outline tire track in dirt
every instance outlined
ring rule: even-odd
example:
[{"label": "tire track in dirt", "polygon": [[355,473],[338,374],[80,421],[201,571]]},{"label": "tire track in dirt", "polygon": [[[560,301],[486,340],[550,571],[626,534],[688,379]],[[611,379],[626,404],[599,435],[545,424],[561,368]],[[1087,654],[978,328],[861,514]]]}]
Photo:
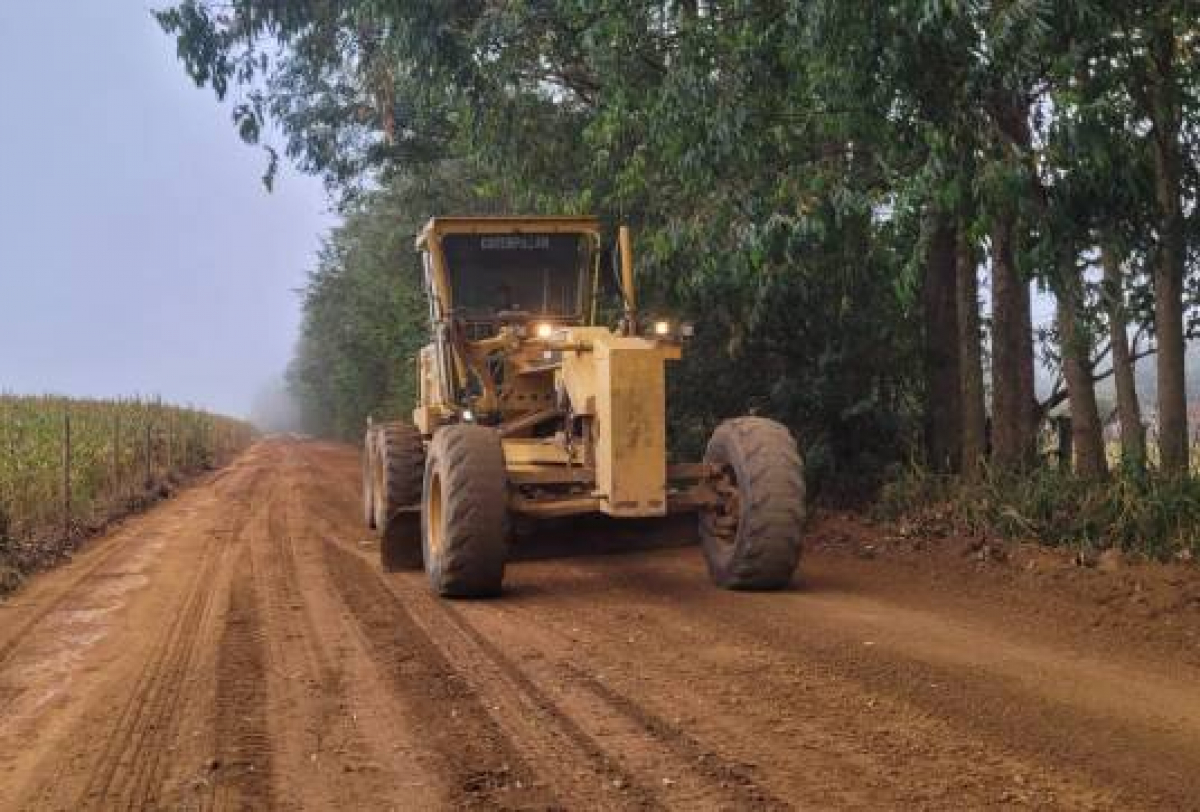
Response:
[{"label": "tire track in dirt", "polygon": [[[982,655],[987,664],[972,665],[923,656],[925,641],[917,640],[903,650],[887,649],[876,644],[845,646],[845,637],[854,633],[830,619],[805,627],[794,624],[798,610],[787,593],[777,601],[741,600],[736,596],[713,592],[674,566],[666,570],[659,567],[638,567],[631,582],[643,594],[670,594],[720,621],[720,630],[729,637],[756,640],[792,664],[819,662],[847,684],[858,686],[862,693],[891,699],[956,730],[955,739],[972,742],[979,755],[974,763],[982,768],[989,760],[1008,773],[1041,773],[1044,797],[1086,806],[1189,808],[1200,795],[1200,746],[1191,730],[1168,721],[1137,716],[1136,709],[1121,709],[1116,695],[1099,712],[1079,697],[1061,697],[1056,685],[1036,680],[1026,685],[995,667],[995,652],[1004,641],[960,635],[960,645],[967,649],[991,643],[993,653]],[[1067,670],[1083,682],[1089,678],[1085,669]],[[1057,654],[1055,666],[1069,662],[1062,653]],[[1006,782],[997,775],[992,784],[1001,788]],[[1072,735],[1071,731],[1088,731],[1086,736]],[[928,623],[921,630],[932,633]]]},{"label": "tire track in dirt", "polygon": [[[743,765],[724,759],[714,748],[706,747],[629,698],[609,690],[580,671],[549,673],[537,663],[539,655],[528,655],[518,664],[480,633],[452,602],[440,601],[427,594],[424,580],[385,578],[396,602],[474,685],[501,725],[531,761],[556,763],[559,769],[542,777],[554,784],[562,797],[583,809],[615,804],[620,808],[674,808],[789,809],[789,804],[758,783]],[[344,503],[336,514],[328,513],[329,499],[322,503],[319,518],[331,533],[345,535],[344,516],[351,511]],[[374,577],[373,563],[357,551],[344,546],[347,555],[355,555]],[[612,797],[614,788],[621,790],[619,800]]]},{"label": "tire track in dirt", "polygon": [[[879,807],[900,802],[954,809],[953,799],[973,798],[984,804],[1012,795],[1068,807],[1110,806],[1104,793],[1076,780],[1072,770],[1052,776],[1024,757],[1006,754],[959,725],[972,716],[941,718],[897,695],[893,685],[867,685],[829,669],[846,658],[807,650],[801,638],[782,637],[773,645],[797,650],[786,662],[764,661],[761,673],[701,656],[701,667],[691,668],[689,652],[699,645],[751,657],[765,646],[752,609],[734,629],[723,615],[729,602],[757,603],[763,596],[738,596],[712,590],[699,567],[689,568],[687,585],[656,580],[657,564],[639,555],[625,559],[564,558],[530,565],[542,574],[553,573],[549,587],[516,581],[506,598],[494,603],[454,604],[467,614],[466,624],[519,660],[518,668],[583,729],[623,733],[620,753],[635,776],[660,775],[662,762],[649,756],[666,745],[644,746],[656,730],[669,742],[674,729],[686,732],[688,744],[675,740],[672,758],[710,760],[710,798],[727,797],[742,775],[753,777],[769,766],[767,796],[841,807]],[[312,500],[331,534],[353,537],[357,513],[351,489],[318,485]],[[389,576],[385,580],[414,617],[439,631],[438,644],[446,640],[443,604],[429,597],[411,576]],[[537,633],[567,621],[580,624],[586,631],[612,636],[614,646],[580,648]],[[630,661],[622,630],[624,625],[660,642],[650,657]],[[678,633],[694,620],[679,612],[681,605],[715,622],[708,639]],[[608,670],[600,691],[587,691],[588,671],[572,667],[582,658],[592,671]],[[604,697],[606,687],[633,702],[623,713]],[[625,623],[620,621],[629,606],[647,609]],[[685,721],[662,725],[664,707]],[[756,687],[730,695],[731,686],[748,681]],[[826,643],[842,650],[844,635],[834,634]],[[743,806],[756,803],[753,790],[739,799]],[[588,585],[581,592],[572,585],[582,573]],[[330,451],[328,462],[353,472]],[[796,701],[817,712],[790,711]],[[667,804],[688,806],[677,793]],[[796,626],[795,609],[789,609],[788,625]],[[643,614],[652,622],[639,630]],[[787,601],[787,594],[764,597]],[[630,764],[630,753],[642,754]]]},{"label": "tire track in dirt", "polygon": [[[554,571],[554,591],[570,591],[572,581],[581,597],[562,604],[546,626],[568,636],[567,625],[586,629],[588,661],[606,669],[612,683],[628,685],[634,673],[638,692],[655,706],[677,708],[692,731],[742,750],[746,757],[768,767],[773,782],[801,772],[803,764],[814,770],[812,781],[787,789],[789,799],[809,787],[854,788],[861,797],[845,799],[843,806],[875,806],[904,801],[937,808],[995,804],[1003,799],[1059,808],[1137,809],[1153,796],[1136,775],[1115,776],[1085,755],[1089,748],[1127,739],[1105,737],[1104,728],[1066,708],[1050,709],[1037,696],[1027,696],[982,670],[952,672],[882,650],[853,629],[813,629],[828,623],[796,624],[803,612],[778,604],[789,595],[739,595],[708,590],[699,567],[684,566],[679,555],[626,563],[617,560],[573,559]],[[537,611],[537,602],[512,601],[504,607],[509,616],[502,626],[488,624],[491,631],[522,627]],[[1160,784],[1174,792],[1155,803],[1178,809],[1190,792],[1178,777]],[[638,644],[603,628],[607,617],[623,618],[638,629]],[[1095,732],[1096,742],[1072,740],[1070,730]],[[1044,730],[1058,741],[1043,749],[1037,738]],[[746,730],[761,729],[758,739],[746,739]],[[788,738],[802,743],[803,753],[787,745]],[[997,723],[1010,728],[1002,737],[994,734]],[[669,656],[678,651],[694,652],[686,659]],[[602,599],[594,590],[599,583],[605,584]],[[857,764],[861,780],[846,768]]]},{"label": "tire track in dirt", "polygon": [[705,776],[719,790],[730,796],[735,809],[790,810],[792,806],[759,783],[744,766],[721,756],[677,726],[648,710],[627,695],[602,682],[576,665],[566,663],[566,667],[578,683],[643,728],[647,734],[675,753],[679,760]]},{"label": "tire track in dirt", "polygon": [[244,548],[234,563],[235,568],[217,661],[215,724],[217,743],[213,807],[218,810],[258,810],[273,808],[273,746],[267,718],[268,704],[263,634],[256,598],[253,570],[248,549]]},{"label": "tire track in dirt", "polygon": [[171,732],[169,719],[186,675],[199,628],[207,612],[211,595],[209,582],[215,570],[215,556],[210,553],[196,569],[183,609],[169,625],[157,644],[132,688],[127,701],[115,720],[112,736],[101,754],[77,803],[78,809],[143,809],[152,801],[150,784],[156,775],[159,757]]},{"label": "tire track in dirt", "polygon": [[554,771],[543,771],[543,778],[552,784],[561,798],[577,808],[664,809],[663,799],[586,730],[583,723],[525,674],[522,668],[476,633],[450,606],[429,605],[433,602],[424,595],[402,594],[390,587],[391,596],[469,681],[511,739],[533,763],[554,765]]},{"label": "tire track in dirt", "polygon": [[[367,658],[353,647],[354,634],[342,617],[345,609],[332,597],[319,560],[320,546],[308,533],[303,501],[294,493],[295,455],[287,453],[282,461],[267,510],[264,532],[256,534],[251,550],[265,612],[264,623],[268,637],[267,666],[273,693],[270,707],[276,742],[276,773],[289,775],[289,780],[276,788],[275,800],[278,805],[324,809],[346,806],[360,810],[391,807],[402,789],[413,790],[414,777],[397,774],[405,762],[397,758],[398,730],[405,720],[388,702],[384,686],[364,685],[355,670]],[[298,541],[307,557],[302,576]]]},{"label": "tire track in dirt", "polygon": [[438,776],[447,780],[451,808],[517,809],[522,808],[559,808],[559,801],[520,755],[517,749],[491,718],[469,681],[456,670],[395,600],[378,577],[360,557],[333,541],[324,541],[325,562],[331,578],[372,648],[371,653],[391,680],[412,721],[433,752]]},{"label": "tire track in dirt", "polygon": [[[541,655],[527,655],[519,664],[494,645],[452,603],[432,598],[419,575],[415,585],[411,578],[385,578],[395,601],[473,684],[514,742],[535,762],[546,762],[545,753],[555,754],[560,769],[544,776],[563,796],[584,809],[617,802],[618,808],[676,808],[787,809],[791,806],[758,783],[742,765],[725,759],[713,748],[702,745],[628,698],[599,686],[582,672],[548,672],[538,664]],[[339,489],[335,500],[325,488],[325,499],[311,499],[319,519],[333,537],[349,535],[347,523],[357,518],[349,489]],[[372,561],[347,545],[342,548],[362,562],[365,577],[379,577]],[[526,720],[532,715],[540,721],[532,728]],[[613,788],[622,790],[620,800],[611,797]]]},{"label": "tire track in dirt", "polygon": [[[259,588],[267,608],[267,623],[273,645],[268,650],[268,664],[281,679],[274,680],[279,692],[274,704],[283,714],[282,706],[305,707],[308,714],[303,737],[280,732],[281,756],[293,764],[304,765],[316,772],[312,761],[324,755],[324,741],[340,727],[345,727],[345,714],[340,713],[337,704],[344,694],[341,675],[322,647],[320,632],[311,614],[312,608],[299,581],[289,518],[290,508],[286,482],[278,482],[272,490],[266,511],[265,536],[256,540],[251,556],[254,568],[261,576]],[[304,790],[312,794],[306,798],[308,804],[333,803],[335,788],[304,776],[293,782],[295,791]]]},{"label": "tire track in dirt", "polygon": [[156,805],[162,777],[162,757],[175,733],[175,711],[183,693],[185,680],[192,670],[201,630],[208,618],[222,558],[235,535],[244,525],[256,495],[261,491],[264,473],[256,469],[250,473],[242,495],[232,501],[234,507],[227,519],[227,529],[214,528],[210,542],[204,544],[178,613],[159,637],[115,718],[110,737],[91,768],[89,777],[75,804],[79,810],[145,809]]},{"label": "tire track in dirt", "polygon": [[[643,783],[601,744],[546,691],[541,689],[520,667],[482,637],[454,611],[447,611],[446,616],[465,639],[453,648],[463,652],[462,642],[476,651],[463,654],[465,660],[455,660],[471,664],[470,673],[480,682],[487,685],[493,694],[502,697],[520,697],[533,712],[537,729],[520,738],[521,745],[558,755],[559,762],[572,761],[579,765],[569,791],[579,800],[585,800],[594,808],[615,800],[605,796],[610,788],[621,790],[619,806],[623,808],[656,809],[665,808],[659,795]],[[604,790],[582,799],[581,773],[590,773],[591,784]],[[564,758],[563,747],[576,751],[570,759]]]},{"label": "tire track in dirt", "polygon": [[[871,717],[861,713],[858,720],[836,717],[831,732],[820,725],[828,711],[823,686],[792,682],[776,687],[756,657],[740,651],[736,671],[693,640],[680,642],[630,606],[637,602],[617,591],[600,601],[590,590],[580,599],[595,605],[589,613],[576,611],[573,602],[554,595],[546,605],[543,590],[521,585],[518,596],[494,607],[468,607],[476,630],[528,666],[532,677],[542,684],[564,685],[576,705],[601,705],[608,719],[620,715],[632,739],[654,741],[690,773],[699,773],[712,798],[727,798],[735,808],[785,807],[793,804],[802,808],[885,808],[895,803],[895,796],[873,790],[881,765],[863,757],[863,750],[878,737]],[[803,723],[782,736],[781,722],[797,718]],[[725,642],[719,646],[729,652],[733,647]]]},{"label": "tire track in dirt", "polygon": [[[1200,778],[1200,707],[1186,668],[1114,655],[1112,663],[1075,657],[1069,640],[1005,626],[1003,616],[973,609],[944,609],[939,585],[910,587],[916,598],[895,599],[859,570],[843,568],[836,589],[816,576],[800,590],[769,595],[731,594],[710,587],[697,551],[641,551],[619,556],[572,556],[582,539],[563,527],[563,557],[515,561],[504,599],[449,603],[433,597],[420,573],[381,574],[357,505],[358,466],[352,450],[327,444],[267,440],[194,495],[165,503],[80,556],[80,570],[38,576],[0,637],[10,662],[0,664],[0,701],[23,685],[12,719],[0,718],[0,807],[37,809],[719,809],[942,809],[1027,807],[1069,809],[1195,808]],[[43,700],[41,679],[74,681]]]},{"label": "tire track in dirt", "polygon": [[[540,704],[578,743],[588,757],[605,766],[624,783],[629,781],[643,799],[655,798],[654,805],[668,804],[713,803],[715,797],[725,796],[733,809],[787,810],[792,807],[756,781],[743,766],[725,759],[628,697],[603,684],[584,669],[565,660],[558,675],[538,666],[547,661],[544,655],[527,654],[521,666],[463,617],[452,604],[437,607],[479,650]],[[625,731],[621,746],[611,755],[596,738],[602,730],[610,740],[617,731]],[[635,775],[658,775],[665,788],[652,793],[636,782]],[[598,701],[589,701],[572,688],[582,688]],[[537,687],[538,683],[547,686],[546,691]]]},{"label": "tire track in dirt", "polygon": [[[349,536],[347,515],[353,512],[348,502],[355,494],[340,488],[338,498],[321,500],[309,499],[316,512],[309,518],[319,523],[332,545],[339,547],[343,555],[350,557],[361,578],[377,580],[395,606],[445,658],[478,696],[511,742],[523,753],[527,762],[554,766],[540,774],[568,808],[623,809],[664,809],[660,793],[643,783],[551,697],[524,674],[522,669],[481,638],[447,603],[428,596],[425,578],[418,576],[416,589],[397,591],[395,579],[382,577],[374,556],[367,556],[349,544],[332,540]],[[311,488],[317,481],[309,480],[302,487]]]}]

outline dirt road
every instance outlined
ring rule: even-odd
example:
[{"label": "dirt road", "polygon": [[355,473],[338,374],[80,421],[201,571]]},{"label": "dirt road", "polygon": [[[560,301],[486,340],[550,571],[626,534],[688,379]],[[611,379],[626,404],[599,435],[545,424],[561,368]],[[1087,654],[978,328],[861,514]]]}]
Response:
[{"label": "dirt road", "polygon": [[359,524],[357,456],[344,447],[279,440],[259,443],[231,467],[92,544],[69,565],[39,578],[0,608],[0,809],[228,809],[629,808],[724,809],[1200,808],[1200,672],[1194,656],[1175,657],[1027,590],[974,586],[959,575],[891,567],[879,560],[818,552],[807,557],[797,589],[782,594],[730,594],[709,587],[695,548],[519,561],[510,567],[507,596],[497,601],[448,603],[430,597],[421,573],[381,575],[374,547]]}]

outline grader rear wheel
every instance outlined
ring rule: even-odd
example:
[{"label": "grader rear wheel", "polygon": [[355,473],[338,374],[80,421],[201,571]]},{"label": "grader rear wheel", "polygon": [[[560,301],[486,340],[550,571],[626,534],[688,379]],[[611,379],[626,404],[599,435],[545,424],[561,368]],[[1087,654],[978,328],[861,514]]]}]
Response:
[{"label": "grader rear wheel", "polygon": [[381,563],[386,572],[420,568],[422,564],[419,511],[424,460],[424,448],[420,432],[412,425],[396,422],[374,428],[374,442],[369,444],[368,455],[373,455],[373,478],[371,490],[373,513],[373,525],[379,534]]},{"label": "grader rear wheel", "polygon": [[804,484],[801,459],[791,434],[784,426],[765,418],[745,417],[722,422],[710,439],[704,460],[721,472],[715,484],[721,502],[715,507],[700,513],[700,540],[713,582],[722,588],[748,590],[782,589],[789,584],[799,560],[801,531],[804,517]]},{"label": "grader rear wheel", "polygon": [[435,593],[448,597],[479,597],[499,594],[509,551],[508,491],[504,457],[500,437],[495,430],[478,425],[458,424],[443,427],[435,433],[426,463],[421,521],[425,567]]}]

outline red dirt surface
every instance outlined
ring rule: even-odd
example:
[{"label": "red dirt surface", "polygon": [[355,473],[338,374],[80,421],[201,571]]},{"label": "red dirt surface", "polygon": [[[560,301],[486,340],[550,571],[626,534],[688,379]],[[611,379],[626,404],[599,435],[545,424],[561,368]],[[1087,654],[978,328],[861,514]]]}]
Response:
[{"label": "red dirt surface", "polygon": [[343,446],[290,440],[260,442],[231,466],[91,544],[67,566],[38,577],[0,607],[0,809],[842,809],[921,808],[1190,809],[1200,805],[1200,581],[1193,570],[1107,561],[1096,567],[1078,567],[1067,554],[928,538],[838,515],[817,518],[795,588],[774,594],[735,594],[711,588],[695,547],[580,555],[572,525],[555,527],[553,543],[510,565],[506,594],[499,600],[450,603],[431,597],[422,573],[381,574],[376,545],[360,524],[357,453]]}]

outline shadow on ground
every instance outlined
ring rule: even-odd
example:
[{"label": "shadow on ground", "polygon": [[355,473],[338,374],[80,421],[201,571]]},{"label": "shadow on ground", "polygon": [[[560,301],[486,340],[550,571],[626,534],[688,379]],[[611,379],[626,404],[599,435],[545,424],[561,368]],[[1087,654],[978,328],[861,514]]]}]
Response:
[{"label": "shadow on ground", "polygon": [[691,515],[679,515],[656,519],[613,519],[608,516],[586,516],[531,523],[517,522],[512,553],[513,560],[534,560],[591,555],[621,554],[656,549],[674,548],[695,545],[698,541],[696,518]]}]

